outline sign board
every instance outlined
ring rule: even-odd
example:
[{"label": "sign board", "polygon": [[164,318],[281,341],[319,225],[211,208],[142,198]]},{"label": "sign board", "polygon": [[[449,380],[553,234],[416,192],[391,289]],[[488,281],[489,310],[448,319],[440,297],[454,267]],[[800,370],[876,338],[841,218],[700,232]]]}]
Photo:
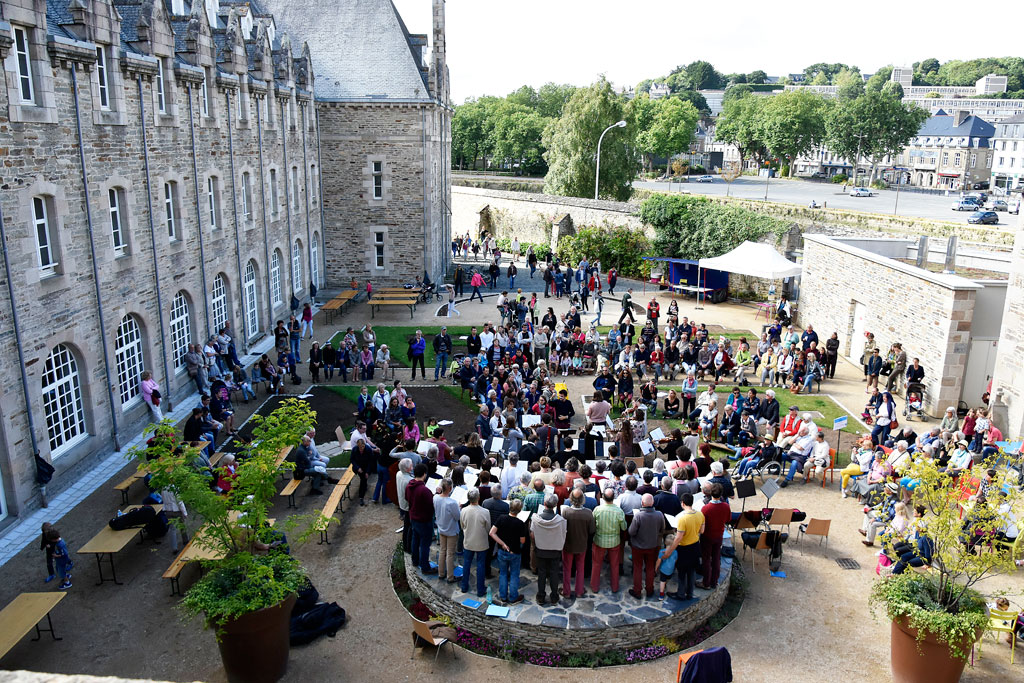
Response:
[{"label": "sign board", "polygon": [[848,416],[837,417],[834,421],[833,430],[837,431],[846,428],[848,424]]}]

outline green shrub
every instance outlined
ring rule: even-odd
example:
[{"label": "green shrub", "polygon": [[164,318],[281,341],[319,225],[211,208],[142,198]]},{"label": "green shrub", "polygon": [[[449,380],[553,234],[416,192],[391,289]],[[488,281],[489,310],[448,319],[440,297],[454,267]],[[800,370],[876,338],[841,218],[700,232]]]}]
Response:
[{"label": "green shrub", "polygon": [[697,164],[690,167],[690,173],[697,175],[703,175],[707,173],[706,168],[699,164]]},{"label": "green shrub", "polygon": [[882,189],[887,189],[888,185],[884,180],[878,179],[869,184],[872,188],[881,190]]},{"label": "green shrub", "polygon": [[643,257],[651,254],[651,244],[643,233],[633,230],[626,226],[610,226],[606,224],[602,226],[583,226],[577,229],[575,234],[562,238],[558,243],[557,254],[562,261],[576,264],[584,257],[592,260],[596,258],[600,260],[605,271],[612,266],[618,268],[621,276],[636,277],[642,275]]},{"label": "green shrub", "polygon": [[[544,244],[520,241],[520,249],[521,255],[525,255],[529,247],[533,247],[539,261],[545,261],[552,252],[549,244]],[[498,248],[505,252],[511,252],[511,238],[501,238],[497,240]]]},{"label": "green shrub", "polygon": [[837,184],[841,184],[847,182],[849,178],[846,174],[840,173],[832,176],[831,182]]}]

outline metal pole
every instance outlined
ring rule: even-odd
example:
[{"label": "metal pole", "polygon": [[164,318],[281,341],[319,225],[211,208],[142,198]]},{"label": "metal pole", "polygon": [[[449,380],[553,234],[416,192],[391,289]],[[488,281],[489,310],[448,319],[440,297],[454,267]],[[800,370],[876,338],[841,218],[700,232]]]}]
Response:
[{"label": "metal pole", "polygon": [[609,126],[604,130],[599,138],[599,142],[597,147],[596,164],[595,187],[594,199],[597,200],[599,196],[600,159],[600,151],[604,135],[613,128],[618,127],[618,123]]},{"label": "metal pole", "polygon": [[769,160],[766,171],[766,179],[765,190],[764,201],[768,201],[768,186],[770,177],[771,169],[771,165]]},{"label": "metal pole", "polygon": [[897,188],[895,201],[894,208],[894,215],[897,215],[898,204],[900,189],[902,184],[903,172],[900,170],[897,184]]}]

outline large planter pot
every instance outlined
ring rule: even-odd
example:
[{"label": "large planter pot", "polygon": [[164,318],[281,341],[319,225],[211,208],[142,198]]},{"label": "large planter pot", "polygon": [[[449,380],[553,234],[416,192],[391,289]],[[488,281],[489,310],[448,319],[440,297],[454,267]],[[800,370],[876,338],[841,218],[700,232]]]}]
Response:
[{"label": "large planter pot", "polygon": [[[966,661],[953,656],[947,643],[939,641],[934,634],[928,632],[922,640],[917,640],[918,630],[911,627],[906,617],[902,617],[891,622],[891,667],[894,683],[956,683],[960,680]],[[981,634],[979,632],[974,639],[966,638],[959,645],[961,651],[969,652],[973,644]]]},{"label": "large planter pot", "polygon": [[218,645],[229,683],[274,683],[283,676],[287,668],[289,652],[289,630],[291,613],[297,597],[292,595],[276,605],[247,614],[226,623],[221,630]]}]

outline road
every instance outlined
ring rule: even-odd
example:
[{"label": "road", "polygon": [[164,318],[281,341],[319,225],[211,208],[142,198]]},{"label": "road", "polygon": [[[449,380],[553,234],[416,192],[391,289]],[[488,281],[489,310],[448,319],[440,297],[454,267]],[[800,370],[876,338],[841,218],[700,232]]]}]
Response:
[{"label": "road", "polygon": [[[896,190],[873,190],[877,196],[862,198],[851,197],[843,193],[842,185],[822,182],[772,178],[768,184],[768,200],[773,201],[808,206],[812,199],[831,208],[848,209],[884,214],[893,214],[896,208],[899,215],[966,223],[969,212],[955,212],[950,207],[959,195],[953,193],[949,196],[900,191],[896,207]],[[734,181],[730,190],[730,196],[746,199],[765,199],[765,178],[741,177]],[[691,194],[726,195],[728,185],[716,175],[712,183],[698,183],[691,181],[684,184],[674,183],[671,187],[672,191],[683,191]],[[668,192],[669,184],[665,182],[636,181],[634,187]],[[1007,227],[1016,217],[1000,211],[998,225]]]}]

